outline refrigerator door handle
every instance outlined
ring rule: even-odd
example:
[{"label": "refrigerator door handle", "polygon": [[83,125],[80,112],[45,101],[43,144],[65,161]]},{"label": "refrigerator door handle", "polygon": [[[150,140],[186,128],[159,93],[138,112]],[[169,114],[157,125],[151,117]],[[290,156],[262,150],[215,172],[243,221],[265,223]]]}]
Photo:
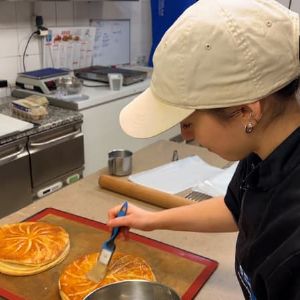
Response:
[{"label": "refrigerator door handle", "polygon": [[23,146],[21,149],[16,152],[15,152],[4,157],[0,158],[0,162],[2,163],[6,163],[6,162],[14,159],[18,157],[23,152],[25,147]]},{"label": "refrigerator door handle", "polygon": [[81,129],[79,129],[75,131],[59,137],[49,140],[44,142],[36,143],[29,142],[29,146],[32,147],[39,147],[48,146],[54,143],[56,143],[60,141],[62,141],[69,138],[74,137],[79,134],[81,133]]}]

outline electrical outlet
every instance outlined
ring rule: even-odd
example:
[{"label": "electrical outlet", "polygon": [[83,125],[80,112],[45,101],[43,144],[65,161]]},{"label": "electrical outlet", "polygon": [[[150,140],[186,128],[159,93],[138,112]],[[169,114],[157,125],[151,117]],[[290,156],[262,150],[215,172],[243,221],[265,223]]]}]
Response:
[{"label": "electrical outlet", "polygon": [[7,95],[8,89],[7,90],[8,86],[8,81],[6,80],[0,80],[0,98],[8,96]]},{"label": "electrical outlet", "polygon": [[45,27],[43,23],[43,17],[38,15],[34,16],[35,18],[35,25],[37,28],[37,34],[40,36],[47,36],[48,34],[48,28]]},{"label": "electrical outlet", "polygon": [[43,17],[39,15],[36,15],[35,18],[35,25],[38,29],[40,26],[44,26],[43,21]]},{"label": "electrical outlet", "polygon": [[8,87],[8,83],[7,80],[0,80],[0,88],[4,88]]}]

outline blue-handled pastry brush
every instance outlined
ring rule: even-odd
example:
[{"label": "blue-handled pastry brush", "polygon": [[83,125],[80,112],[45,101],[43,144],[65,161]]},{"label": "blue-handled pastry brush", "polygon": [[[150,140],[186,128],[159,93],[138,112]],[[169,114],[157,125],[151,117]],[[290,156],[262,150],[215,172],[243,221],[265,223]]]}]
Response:
[{"label": "blue-handled pastry brush", "polygon": [[[97,283],[102,280],[105,276],[106,272],[112,256],[114,252],[116,247],[114,242],[116,238],[120,231],[120,227],[116,227],[114,228],[113,228],[111,236],[108,240],[103,243],[99,256],[95,265],[86,275],[88,279],[92,281]],[[125,216],[127,211],[128,205],[127,201],[125,202],[124,202],[117,216],[117,217],[121,217]]]}]

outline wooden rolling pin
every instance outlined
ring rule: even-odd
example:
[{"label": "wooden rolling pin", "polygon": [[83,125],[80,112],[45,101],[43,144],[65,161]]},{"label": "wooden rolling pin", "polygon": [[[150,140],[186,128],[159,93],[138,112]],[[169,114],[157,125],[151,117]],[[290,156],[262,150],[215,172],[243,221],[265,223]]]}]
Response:
[{"label": "wooden rolling pin", "polygon": [[186,205],[193,204],[194,202],[183,197],[163,192],[141,185],[129,181],[129,180],[120,178],[115,176],[105,175],[100,175],[99,179],[99,183],[100,187],[111,191],[131,197],[158,206],[165,208],[169,208],[181,206]]}]

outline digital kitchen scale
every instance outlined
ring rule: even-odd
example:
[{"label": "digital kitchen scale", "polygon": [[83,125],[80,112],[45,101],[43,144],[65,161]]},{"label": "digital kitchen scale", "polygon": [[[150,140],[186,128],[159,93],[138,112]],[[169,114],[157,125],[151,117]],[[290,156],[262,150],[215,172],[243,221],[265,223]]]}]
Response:
[{"label": "digital kitchen scale", "polygon": [[19,73],[15,83],[17,87],[22,89],[40,93],[45,94],[51,94],[55,93],[57,88],[55,80],[61,77],[70,76],[70,71],[65,69],[51,68],[45,68],[41,69],[22,73]]}]

